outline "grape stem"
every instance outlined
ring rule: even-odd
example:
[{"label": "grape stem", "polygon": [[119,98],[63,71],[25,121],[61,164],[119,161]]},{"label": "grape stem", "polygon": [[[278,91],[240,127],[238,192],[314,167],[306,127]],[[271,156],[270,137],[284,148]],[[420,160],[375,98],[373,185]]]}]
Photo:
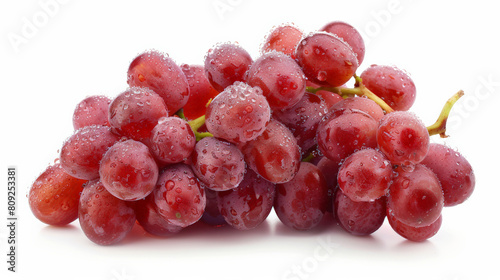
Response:
[{"label": "grape stem", "polygon": [[195,134],[196,138],[196,141],[200,141],[202,139],[206,137],[214,137],[212,136],[214,135],[209,132],[198,132],[198,129],[204,125],[205,123],[205,115],[202,116],[195,119],[188,122],[188,123],[192,129]]},{"label": "grape stem", "polygon": [[[321,90],[324,90],[336,93],[340,95],[344,98],[352,97],[353,95],[364,96],[372,100],[378,104],[386,113],[390,113],[394,111],[387,103],[367,88],[366,88],[362,82],[362,80],[358,75],[354,75],[355,80],[355,84],[354,88],[334,87],[320,87],[316,88],[312,87],[307,87],[306,90],[311,93],[315,93]],[[441,138],[447,138],[446,131],[446,124],[451,110],[456,101],[464,95],[464,91],[460,90],[447,101],[442,110],[440,115],[435,123],[427,127],[430,136],[439,134]]]},{"label": "grape stem", "polygon": [[184,120],[187,120],[184,114],[183,109],[184,108],[179,109],[174,115],[176,115],[180,118]]},{"label": "grape stem", "polygon": [[302,162],[311,162],[311,160],[315,158],[315,154],[311,152],[308,156],[302,159]]},{"label": "grape stem", "polygon": [[354,76],[356,82],[354,88],[334,87],[318,87],[320,88],[307,87],[307,92],[315,93],[321,90],[324,90],[336,93],[340,95],[345,98],[355,95],[360,96],[364,96],[372,100],[378,104],[386,113],[390,113],[394,111],[387,103],[367,88],[366,88],[362,82],[362,80],[359,76],[355,75]]},{"label": "grape stem", "polygon": [[433,124],[427,127],[430,136],[439,134],[441,138],[447,138],[446,131],[446,124],[451,110],[454,105],[464,94],[463,90],[460,90],[450,98],[448,99],[443,108],[436,122]]}]

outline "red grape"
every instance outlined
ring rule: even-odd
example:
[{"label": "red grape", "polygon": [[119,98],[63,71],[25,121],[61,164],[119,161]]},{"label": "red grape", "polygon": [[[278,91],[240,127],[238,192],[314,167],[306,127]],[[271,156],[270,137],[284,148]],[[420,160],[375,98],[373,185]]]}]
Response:
[{"label": "red grape", "polygon": [[382,153],[374,149],[369,148],[358,151],[349,156],[342,164],[338,173],[338,185],[344,194],[354,201],[373,201],[383,196],[385,196],[392,181],[392,165]]},{"label": "red grape", "polygon": [[74,132],[74,134],[65,141],[61,150],[60,157],[61,165],[68,174],[74,177],[87,180],[97,179],[99,176],[99,164],[105,152],[120,139],[118,136],[112,133],[110,127],[93,125],[95,126],[86,126]]},{"label": "red grape", "polygon": [[206,116],[206,124],[208,131],[212,133],[215,137],[224,139],[235,144],[242,143],[254,139],[263,133],[270,119],[271,113],[269,105],[260,88],[256,87],[252,87],[244,83],[237,82],[233,85],[228,87],[215,98],[210,104],[207,109]]},{"label": "red grape", "polygon": [[120,242],[128,234],[135,224],[136,218],[135,213],[132,207],[124,201],[117,198],[108,192],[99,180],[93,180],[86,185],[82,192],[79,204],[79,210],[78,215],[81,228],[87,237],[93,242],[100,245],[110,245]]},{"label": "red grape", "polygon": [[111,194],[122,200],[135,201],[143,198],[150,194],[154,188],[158,177],[158,167],[147,146],[140,142],[130,139],[125,141],[116,143],[106,153],[102,159],[99,172],[102,183]]},{"label": "red grape", "polygon": [[127,83],[129,87],[112,99],[99,95],[89,96],[79,102],[73,112],[73,133],[63,144],[59,159],[34,181],[27,196],[31,210],[36,218],[49,225],[66,225],[78,218],[84,234],[96,244],[109,245],[122,241],[137,223],[148,235],[169,236],[199,222],[218,228],[226,225],[239,230],[251,230],[264,223],[273,207],[277,216],[284,226],[299,230],[310,230],[327,218],[353,235],[368,235],[379,229],[388,215],[391,228],[410,241],[422,241],[433,236],[442,224],[442,208],[463,203],[473,193],[476,178],[471,166],[463,156],[444,145],[430,144],[430,135],[440,134],[444,138],[449,110],[463,94],[461,90],[449,99],[435,124],[428,127],[409,110],[416,98],[415,85],[408,73],[396,67],[371,65],[358,77],[356,73],[365,56],[365,45],[359,31],[345,22],[336,21],[327,23],[321,30],[305,34],[291,23],[273,27],[260,47],[260,56],[254,61],[249,53],[237,43],[221,43],[208,50],[201,65],[177,64],[165,53],[154,50],[139,53],[128,66]]},{"label": "red grape", "polygon": [[290,24],[286,24],[273,28],[270,33],[266,38],[264,43],[262,47],[262,52],[263,54],[274,50],[275,51],[281,52],[295,59],[295,51],[296,47],[302,38],[303,32],[296,27]]},{"label": "red grape", "polygon": [[354,97],[350,98],[346,98],[332,106],[329,110],[352,109],[356,109],[364,112],[368,114],[372,117],[377,121],[379,121],[384,117],[384,113],[381,107],[376,103],[372,100],[367,98],[361,97]]},{"label": "red grape", "polygon": [[218,207],[217,200],[217,192],[207,188],[205,189],[206,199],[206,206],[203,214],[201,220],[207,224],[214,226],[221,226],[227,224],[224,218],[220,212]]},{"label": "red grape", "polygon": [[426,156],[429,150],[430,138],[427,129],[421,120],[415,114],[408,112],[396,111],[386,115],[381,119],[379,127],[376,133],[377,144],[379,148],[394,165],[403,165],[411,168],[412,166],[421,162]]},{"label": "red grape", "polygon": [[188,101],[190,92],[187,79],[179,66],[167,55],[157,51],[153,50],[142,53],[136,57],[129,66],[127,82],[130,87],[147,87],[159,95],[164,101],[168,112],[172,115],[184,106]]},{"label": "red grape", "polygon": [[249,53],[240,46],[236,44],[228,43],[220,44],[210,49],[205,59],[205,63],[204,64],[206,76],[213,87],[220,92],[237,81],[244,82],[244,76],[250,67],[253,61]]},{"label": "red grape", "polygon": [[193,170],[199,179],[205,183],[206,187],[215,191],[219,191],[228,190],[237,187],[243,179],[246,168],[243,155],[239,149],[233,144],[219,140],[213,137],[206,137],[197,142],[192,158],[192,162]]},{"label": "red grape", "polygon": [[86,126],[95,125],[110,126],[108,118],[108,108],[111,101],[108,97],[100,95],[90,96],[79,102],[75,109],[73,116],[73,126],[75,130],[79,129]]},{"label": "red grape", "polygon": [[334,194],[337,187],[337,179],[338,171],[340,167],[340,161],[335,161],[331,160],[326,157],[322,157],[317,164],[318,169],[321,171],[326,181],[328,189],[327,211],[332,213],[333,209],[333,204]]},{"label": "red grape", "polygon": [[339,21],[335,21],[327,24],[319,30],[333,34],[340,38],[350,46],[356,55],[359,64],[361,64],[364,59],[365,51],[365,45],[361,35],[354,27],[347,23]]},{"label": "red grape", "polygon": [[183,107],[183,111],[184,115],[188,120],[192,120],[205,115],[207,104],[209,100],[215,98],[219,92],[214,89],[208,80],[205,74],[205,70],[203,66],[199,65],[191,65],[183,64],[181,68],[187,79],[190,91],[190,95],[188,101]]},{"label": "red grape", "polygon": [[286,226],[299,230],[305,230],[310,229],[318,225],[322,219],[326,211],[328,195],[328,188],[324,177],[320,170],[313,164],[306,162],[302,162],[298,172],[292,180],[286,183],[276,185],[276,196],[274,204],[274,208],[278,217]]},{"label": "red grape", "polygon": [[152,131],[149,145],[151,149],[151,153],[159,160],[164,163],[177,163],[186,160],[191,154],[194,149],[196,142],[195,134],[187,122],[177,117],[168,117],[164,118],[161,118]]},{"label": "red grape", "polygon": [[298,171],[300,166],[300,149],[293,134],[280,122],[275,120],[271,120],[266,129],[260,136],[255,139],[245,143],[240,148],[250,169],[251,169],[267,180],[273,183],[284,183],[292,180],[295,175]]},{"label": "red grape", "polygon": [[376,133],[378,124],[376,120],[366,113],[362,111],[354,109],[332,110],[320,123],[317,132],[317,136],[318,148],[325,156],[334,161],[339,162],[356,151],[365,148],[376,148]]},{"label": "red grape", "polygon": [[153,194],[149,194],[145,199],[139,200],[134,203],[134,208],[136,216],[137,221],[145,231],[153,235],[160,236],[169,236],[176,233],[180,232],[182,229],[182,227],[176,226],[170,223],[166,220],[158,213],[155,202]]},{"label": "red grape", "polygon": [[339,189],[337,189],[334,202],[334,213],[342,228],[354,235],[370,235],[381,227],[384,221],[386,214],[386,198],[382,197],[374,201],[364,201],[358,202],[352,200]]},{"label": "red grape", "polygon": [[322,172],[328,185],[333,188],[337,186],[337,175],[343,161],[335,161],[331,160],[326,157],[322,157],[317,164],[317,166]]},{"label": "red grape", "polygon": [[168,116],[168,111],[162,98],[150,89],[134,87],[127,90],[117,96],[112,102],[109,107],[109,122],[116,132],[127,137],[137,140],[141,140],[150,137],[152,129],[157,125],[159,119]]},{"label": "red grape", "polygon": [[444,193],[444,206],[454,206],[462,203],[469,198],[474,190],[475,184],[475,174],[469,162],[459,153],[444,145],[431,142],[428,154],[421,163],[429,168],[437,175]]},{"label": "red grape", "polygon": [[414,227],[420,227],[429,225],[436,221],[441,214],[444,199],[442,190],[438,179],[432,171],[420,164],[415,166],[413,171],[407,171],[400,167],[396,168],[397,175],[389,189],[388,200],[387,202],[390,214],[394,216],[398,220],[407,225]]},{"label": "red grape", "polygon": [[[319,89],[321,86],[314,83],[307,79],[306,84],[306,91],[309,92],[313,93],[323,99],[327,107],[327,109],[329,109],[334,105],[345,99],[340,95],[340,91],[333,92],[333,91]],[[344,85],[343,85],[338,88],[347,88],[344,83]],[[314,88],[314,91],[309,90]]]},{"label": "red grape", "polygon": [[28,198],[30,208],[35,217],[42,222],[51,225],[65,225],[70,223],[78,217],[78,204],[82,187],[86,180],[78,179],[71,176],[66,173],[59,163],[47,168],[34,182],[30,189]]},{"label": "red grape", "polygon": [[308,35],[301,40],[296,49],[296,55],[298,63],[302,68],[306,76],[313,82],[319,85],[340,86],[346,83],[354,75],[359,64],[356,55],[348,45],[340,39],[329,33],[316,32]]},{"label": "red grape", "polygon": [[264,54],[254,62],[246,74],[246,81],[251,86],[257,86],[261,88],[270,106],[273,110],[284,109],[288,108],[297,104],[304,94],[306,85],[306,80],[304,74],[298,64],[290,57],[282,53],[273,51]]},{"label": "red grape", "polygon": [[392,109],[400,111],[407,111],[413,104],[416,97],[416,88],[414,83],[410,76],[405,72],[395,67],[389,66],[372,65],[364,71],[360,76],[364,85],[371,91],[387,103]]},{"label": "red grape", "polygon": [[315,94],[323,99],[326,105],[327,109],[329,109],[334,105],[344,100],[341,95],[338,94],[330,91],[322,90],[320,90],[315,93]]},{"label": "red grape", "polygon": [[436,234],[439,230],[441,226],[442,222],[442,215],[440,215],[438,219],[434,222],[427,226],[415,227],[407,225],[397,220],[394,216],[389,213],[390,209],[388,209],[387,217],[390,225],[396,233],[405,238],[411,241],[417,242],[421,242],[426,240],[430,238]]},{"label": "red grape", "polygon": [[172,224],[181,227],[186,227],[198,221],[201,217],[205,208],[206,202],[206,198],[203,185],[201,185],[189,165],[182,163],[170,165],[163,169],[158,179],[157,186],[153,192],[157,209],[159,214]]},{"label": "red grape", "polygon": [[230,190],[217,192],[217,203],[220,212],[228,224],[239,230],[247,230],[255,228],[263,222],[268,216],[272,208],[275,194],[275,185],[258,176],[254,171],[248,169],[243,180],[238,187]]},{"label": "red grape", "polygon": [[318,125],[322,118],[326,115],[327,111],[326,105],[321,98],[314,94],[309,93],[305,93],[301,100],[297,104],[290,108],[282,110],[277,110],[273,112],[274,118],[287,126],[296,138],[302,152],[304,153],[310,150],[316,143],[315,139]]}]

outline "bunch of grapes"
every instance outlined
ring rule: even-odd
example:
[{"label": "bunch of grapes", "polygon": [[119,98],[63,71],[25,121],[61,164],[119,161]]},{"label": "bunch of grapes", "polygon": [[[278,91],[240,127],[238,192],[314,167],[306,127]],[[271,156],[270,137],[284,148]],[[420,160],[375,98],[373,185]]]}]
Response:
[{"label": "bunch of grapes", "polygon": [[[217,226],[228,225],[239,230],[250,230],[260,225],[273,209],[282,223],[295,230],[309,230],[327,217],[353,235],[368,235],[380,228],[386,218],[397,233],[412,241],[424,241],[436,234],[441,224],[443,207],[457,205],[465,201],[474,190],[475,178],[471,166],[463,156],[444,145],[430,143],[430,136],[438,134],[446,138],[446,120],[453,105],[464,92],[459,92],[446,103],[436,123],[426,127],[416,115],[408,111],[416,99],[416,87],[408,73],[393,66],[371,65],[356,76],[365,53],[363,40],[356,29],[344,22],[332,22],[317,31],[306,34],[291,23],[275,27],[266,38],[259,57],[255,60],[240,45],[231,43],[218,44],[208,51],[203,65],[178,65],[167,55],[158,51],[147,51],[137,56],[130,64],[127,75],[128,88],[112,99],[102,96],[91,96],[78,103],[73,116],[74,133],[63,143],[58,160],[44,171],[34,182],[29,193],[31,211],[42,222],[52,225],[65,225],[78,219],[82,230],[91,241],[101,245],[115,244],[124,238],[137,222],[151,235],[168,236],[198,222]],[[345,84],[354,79],[354,88]]]}]

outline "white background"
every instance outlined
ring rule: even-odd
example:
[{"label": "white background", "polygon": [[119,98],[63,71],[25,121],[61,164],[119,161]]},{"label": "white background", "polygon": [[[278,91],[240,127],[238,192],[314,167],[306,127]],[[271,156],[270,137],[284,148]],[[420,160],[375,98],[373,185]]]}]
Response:
[{"label": "white background", "polygon": [[[210,0],[198,1],[71,1],[28,0],[24,1],[2,1],[0,5],[1,158],[0,245],[0,272],[9,279],[87,279],[118,280],[177,279],[315,279],[498,279],[498,200],[500,196],[498,174],[498,111],[500,82],[498,29],[500,21],[492,1],[311,1]],[[273,212],[265,224],[251,232],[238,232],[229,228],[218,229],[196,226],[168,239],[150,238],[137,227],[124,242],[115,246],[101,247],[87,240],[76,222],[64,228],[49,227],[36,220],[29,210],[26,195],[32,182],[57,156],[62,143],[72,132],[72,113],[76,104],[87,95],[102,94],[113,97],[126,88],[126,71],[131,60],[142,51],[154,48],[168,53],[178,63],[201,64],[208,49],[217,42],[237,41],[257,59],[264,35],[275,25],[291,21],[306,31],[313,31],[334,20],[347,21],[362,32],[367,46],[365,59],[357,74],[371,64],[393,64],[408,71],[416,82],[418,96],[413,109],[427,125],[433,123],[446,99],[462,88],[466,93],[453,110],[446,143],[462,152],[475,168],[477,182],[475,193],[462,205],[444,210],[441,232],[423,244],[408,242],[394,233],[387,223],[372,236],[362,238],[350,236],[337,227],[327,223],[310,232],[296,232],[283,227]],[[8,166],[18,167],[18,273],[7,272],[7,239],[6,175]],[[42,3],[57,3],[47,9]]]}]

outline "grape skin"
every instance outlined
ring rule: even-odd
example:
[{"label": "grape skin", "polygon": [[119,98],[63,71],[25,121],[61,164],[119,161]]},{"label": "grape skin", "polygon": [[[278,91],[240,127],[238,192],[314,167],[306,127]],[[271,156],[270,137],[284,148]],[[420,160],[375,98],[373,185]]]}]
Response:
[{"label": "grape skin", "polygon": [[339,21],[335,21],[327,24],[320,29],[321,31],[325,31],[329,33],[333,34],[340,38],[348,44],[356,55],[359,65],[361,64],[364,59],[365,53],[365,45],[361,35],[354,27],[347,23]]},{"label": "grape skin", "polygon": [[60,226],[68,224],[77,219],[78,215],[78,205],[81,191],[83,190],[83,184],[88,181],[72,177],[67,174],[60,164],[58,163],[48,167],[33,183],[29,191],[28,199],[30,208],[33,214],[37,219],[46,224]]},{"label": "grape skin", "polygon": [[79,102],[76,107],[73,114],[73,126],[75,130],[88,126],[95,125],[110,126],[108,118],[108,108],[111,101],[108,97],[100,95],[96,95],[94,96],[90,96]]},{"label": "grape skin", "polygon": [[262,90],[257,87],[253,87],[241,82],[237,82],[233,85],[228,87],[215,98],[210,104],[207,109],[205,123],[207,128],[215,137],[223,139],[235,144],[242,143],[255,139],[264,132],[271,116],[271,110],[266,99],[262,94]]},{"label": "grape skin", "polygon": [[135,140],[130,139],[125,141],[119,142],[114,145],[107,151],[102,160],[99,171],[101,181],[107,190],[113,195],[120,199],[130,201],[135,201],[144,198],[151,193],[155,186],[158,176],[158,167],[147,146]]},{"label": "grape skin", "polygon": [[79,179],[90,180],[97,179],[99,176],[99,165],[102,158],[106,151],[120,139],[117,135],[113,134],[110,127],[94,125],[95,126],[86,126],[74,132],[72,136],[65,141],[61,149],[60,156],[61,165],[68,174]]},{"label": "grape skin", "polygon": [[136,201],[133,205],[136,216],[137,222],[145,231],[151,234],[156,236],[165,237],[170,236],[181,231],[184,228],[177,226],[173,225],[166,220],[158,213],[153,194],[150,194],[144,199]]},{"label": "grape skin", "polygon": [[334,161],[339,162],[356,151],[365,148],[376,148],[376,134],[378,122],[365,112],[354,109],[332,110],[319,124],[317,132],[318,149],[328,158]]},{"label": "grape skin", "polygon": [[370,235],[381,227],[384,221],[386,214],[386,198],[382,197],[374,201],[353,201],[338,188],[335,195],[334,204],[334,214],[342,228],[353,235]]},{"label": "grape skin", "polygon": [[315,146],[316,142],[315,138],[320,120],[327,114],[326,104],[321,98],[314,94],[306,92],[302,98],[297,104],[290,108],[282,110],[277,110],[273,112],[273,117],[288,127],[295,137],[299,146],[300,146],[302,153],[305,153]]},{"label": "grape skin", "polygon": [[190,166],[183,163],[179,163],[168,166],[162,170],[153,193],[158,212],[163,217],[172,224],[183,228],[193,224],[201,218],[206,205],[206,199],[204,187],[196,177]]},{"label": "grape skin", "polygon": [[444,145],[435,143],[430,143],[429,152],[425,158],[421,163],[429,168],[437,175],[442,187],[444,195],[444,206],[448,207],[457,205],[462,203],[470,197],[474,190],[475,186],[475,175],[471,165],[460,153]]},{"label": "grape skin", "polygon": [[262,47],[262,54],[273,51],[281,52],[291,57],[291,58],[295,58],[295,51],[296,47],[302,38],[303,32],[296,27],[289,24],[284,25],[273,28],[269,34],[266,38]]},{"label": "grape skin", "polygon": [[334,93],[330,91],[322,90],[320,90],[315,93],[315,95],[316,95],[323,99],[325,103],[328,110],[329,110],[336,104],[344,100],[340,94]]},{"label": "grape skin", "polygon": [[119,134],[138,141],[149,138],[152,130],[157,124],[160,119],[168,116],[168,111],[164,101],[160,96],[151,90],[146,88],[140,88],[134,87],[127,90],[116,96],[109,106],[109,122],[113,129]]},{"label": "grape skin", "polygon": [[243,179],[246,170],[246,166],[243,155],[239,149],[233,144],[223,141],[221,141],[213,137],[207,137],[198,141],[192,156],[192,162],[193,170],[197,176],[206,186],[206,187],[215,191],[222,191],[231,189],[237,187]]},{"label": "grape skin", "polygon": [[339,169],[341,165],[341,161],[332,161],[326,157],[322,157],[317,164],[318,169],[321,171],[326,181],[328,189],[328,193],[327,210],[329,212],[333,212],[333,206],[334,194],[337,187],[337,178]]},{"label": "grape skin", "polygon": [[130,64],[127,74],[127,82],[130,87],[142,87],[149,88],[161,97],[165,103],[168,113],[172,115],[184,106],[188,101],[190,93],[187,79],[180,67],[167,55],[155,50],[151,50],[138,55]]},{"label": "grape skin", "polygon": [[354,109],[362,111],[368,114],[376,120],[377,122],[381,120],[385,115],[381,107],[376,103],[372,100],[364,97],[354,97],[343,99],[328,109],[330,111],[346,109]]},{"label": "grape skin", "polygon": [[256,60],[252,65],[246,74],[245,81],[251,86],[257,86],[262,89],[263,93],[267,100],[272,110],[285,109],[295,105],[300,101],[305,92],[306,84],[306,80],[303,71],[295,61],[285,54],[278,52],[268,52]]},{"label": "grape skin", "polygon": [[421,120],[414,113],[400,111],[396,111],[386,115],[380,120],[380,124],[376,132],[376,136],[378,147],[394,165],[401,165],[411,167],[421,162],[426,156],[428,152],[430,143],[430,138],[427,129]]},{"label": "grape skin", "polygon": [[205,223],[209,225],[218,227],[227,224],[224,218],[220,212],[218,207],[217,200],[217,192],[207,188],[205,189],[206,199],[206,206],[203,214],[201,220]]},{"label": "grape skin", "polygon": [[363,71],[360,77],[364,85],[372,92],[383,100],[393,109],[399,111],[406,111],[411,108],[416,98],[416,88],[414,83],[410,76],[405,72],[395,67],[391,66],[371,65],[370,67]]},{"label": "grape skin", "polygon": [[278,121],[272,119],[263,133],[258,137],[240,146],[242,152],[249,167],[254,171],[265,179],[273,183],[285,183],[293,179],[300,167],[300,150],[295,138],[288,128]]},{"label": "grape skin", "polygon": [[[325,103],[327,107],[328,111],[330,111],[332,106],[344,100],[344,98],[338,93],[327,90],[321,90],[323,89],[318,90],[321,86],[312,82],[308,79],[306,82],[306,91],[309,92],[313,93],[321,98]],[[339,88],[347,88],[344,84]],[[309,90],[313,88],[313,91]]]},{"label": "grape skin", "polygon": [[438,219],[434,222],[427,226],[415,227],[410,226],[405,224],[398,220],[392,215],[390,213],[390,209],[388,208],[387,216],[389,223],[393,230],[401,236],[411,241],[416,242],[421,242],[426,240],[437,234],[441,226],[442,222],[442,215],[440,215]]},{"label": "grape skin", "polygon": [[345,84],[354,75],[359,64],[356,55],[348,45],[337,37],[331,34],[324,32],[316,32],[305,36],[298,45],[295,53],[298,63],[302,68],[307,78],[318,85],[325,85],[335,87]]},{"label": "grape skin", "polygon": [[155,157],[157,159],[163,163],[168,163],[168,164],[181,162],[186,160],[190,156],[194,149],[196,142],[196,138],[194,133],[188,122],[177,117],[166,117],[159,120],[157,125],[152,129],[149,145],[151,152]]},{"label": "grape skin", "polygon": [[99,180],[93,180],[86,185],[82,192],[79,204],[79,211],[78,213],[80,225],[86,236],[93,242],[100,245],[110,245],[115,244],[123,240],[133,227],[136,221],[134,209],[124,201],[117,198],[108,192]]},{"label": "grape skin", "polygon": [[187,120],[193,120],[206,114],[206,110],[207,104],[209,100],[214,98],[220,93],[214,89],[208,80],[205,74],[204,66],[200,65],[194,65],[182,64],[181,68],[186,77],[189,86],[190,94],[189,98],[187,102],[182,108],[184,115]]},{"label": "grape skin", "polygon": [[282,223],[291,228],[299,230],[307,230],[313,228],[319,224],[323,217],[328,204],[328,188],[324,177],[320,170],[313,164],[306,162],[302,162],[298,172],[292,180],[286,183],[276,185],[276,196],[274,204],[275,212]]},{"label": "grape skin", "polygon": [[239,187],[230,190],[217,192],[217,204],[220,212],[229,225],[239,230],[247,230],[254,229],[265,221],[272,209],[275,193],[275,185],[263,179],[251,170],[247,170],[244,178]]},{"label": "grape skin", "polygon": [[339,170],[337,179],[339,187],[345,195],[354,201],[374,201],[380,197],[385,196],[392,181],[392,165],[381,152],[374,149],[368,148],[356,152],[346,158]]},{"label": "grape skin", "polygon": [[244,81],[244,76],[250,67],[253,61],[249,53],[239,45],[230,43],[223,43],[225,44],[220,44],[210,49],[205,59],[204,65],[205,69],[205,73],[210,83],[218,92],[222,92],[227,87],[238,81],[240,82]]},{"label": "grape skin", "polygon": [[388,199],[387,202],[390,214],[403,223],[409,226],[416,227],[428,226],[437,220],[441,213],[444,203],[443,193],[438,179],[432,171],[423,165],[417,164],[412,172],[408,171],[401,167],[396,168],[397,175],[389,189]]}]

